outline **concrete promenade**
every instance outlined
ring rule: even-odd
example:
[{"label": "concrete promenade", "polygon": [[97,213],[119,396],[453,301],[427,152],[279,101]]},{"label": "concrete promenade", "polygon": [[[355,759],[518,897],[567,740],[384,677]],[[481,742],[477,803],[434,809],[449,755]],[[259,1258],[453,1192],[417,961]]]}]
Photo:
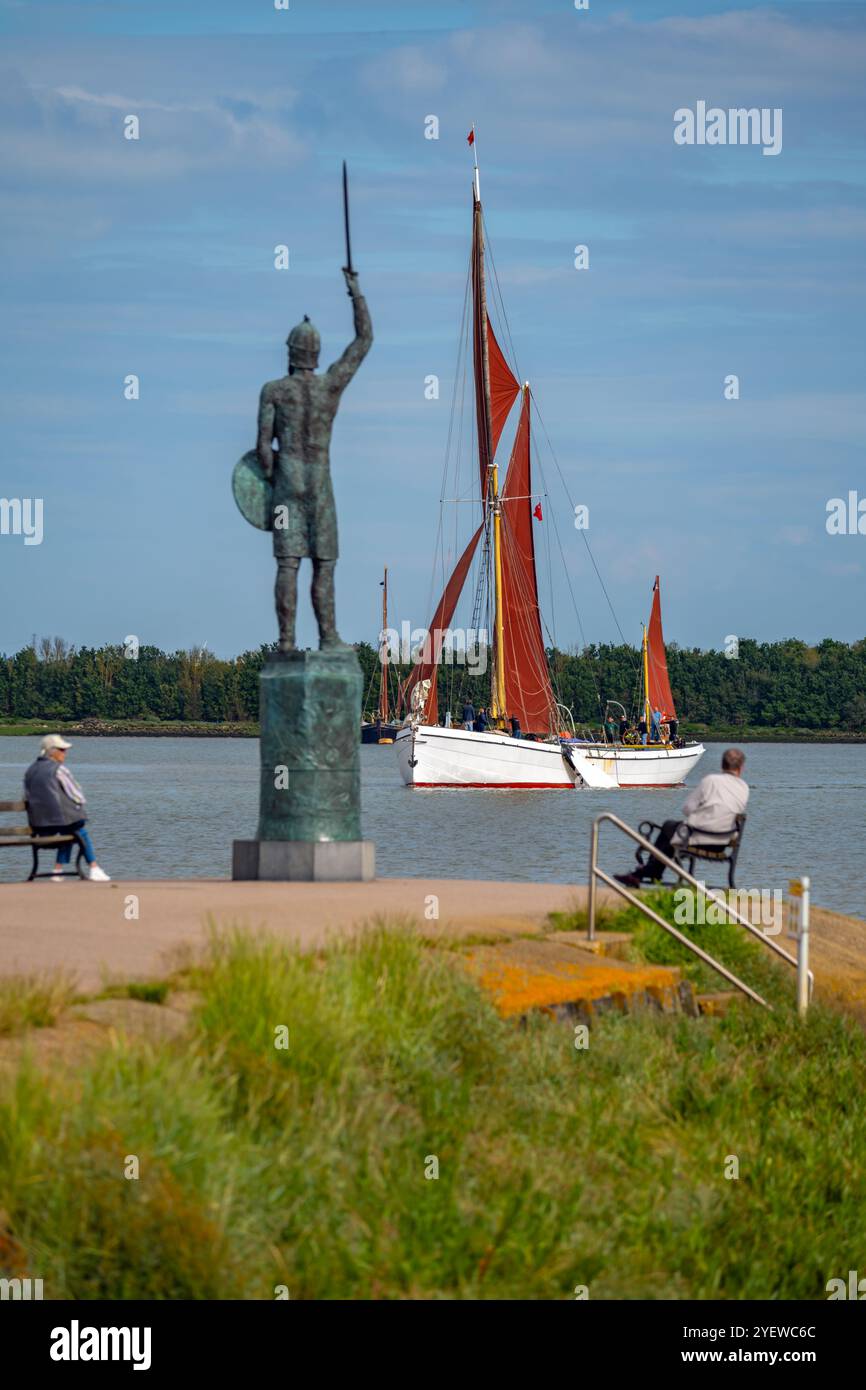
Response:
[{"label": "concrete promenade", "polygon": [[[548,930],[547,914],[585,903],[585,889],[563,885],[424,879],[380,879],[370,883],[250,883],[219,880],[144,880],[91,884],[70,879],[58,884],[46,880],[0,885],[0,974],[10,976],[63,968],[75,973],[83,992],[98,989],[106,976],[122,981],[158,978],[168,972],[178,948],[199,945],[206,939],[209,919],[221,927],[263,928],[274,935],[308,948],[320,946],[332,935],[350,932],[376,917],[412,918],[426,934],[501,935]],[[126,915],[137,905],[138,920]],[[438,905],[438,919],[426,914]]]},{"label": "concrete promenade", "polygon": [[[412,920],[423,935],[508,940],[550,933],[548,914],[586,905],[586,886],[503,882],[383,878],[370,883],[249,883],[220,880],[139,880],[99,885],[76,881],[0,884],[0,976],[17,976],[62,968],[74,975],[82,993],[95,992],[108,980],[118,982],[161,978],[177,967],[181,952],[204,944],[210,926],[260,929],[305,948],[317,948],[333,936],[350,934],[376,918]],[[841,1000],[866,1023],[866,921],[812,907],[811,954],[818,998]],[[784,933],[777,940],[791,954],[796,955],[796,943]],[[599,899],[621,903],[613,893],[603,892]]]}]

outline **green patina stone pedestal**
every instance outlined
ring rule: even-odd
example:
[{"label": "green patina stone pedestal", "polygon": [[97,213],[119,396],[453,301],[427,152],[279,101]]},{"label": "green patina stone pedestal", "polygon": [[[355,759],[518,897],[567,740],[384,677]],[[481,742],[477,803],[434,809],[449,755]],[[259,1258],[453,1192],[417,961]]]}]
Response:
[{"label": "green patina stone pedestal", "polygon": [[376,872],[374,843],[361,840],[359,734],[363,676],[356,655],[351,648],[343,645],[315,652],[295,650],[270,656],[260,675],[260,817],[256,840],[234,842],[232,879],[305,880],[371,880]]}]

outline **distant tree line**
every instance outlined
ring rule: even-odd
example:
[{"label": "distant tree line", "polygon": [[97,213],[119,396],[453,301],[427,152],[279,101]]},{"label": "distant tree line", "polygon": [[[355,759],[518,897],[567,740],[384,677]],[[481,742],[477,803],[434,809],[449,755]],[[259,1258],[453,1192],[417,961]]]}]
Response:
[{"label": "distant tree line", "polygon": [[[271,648],[264,647],[224,661],[202,647],[168,654],[152,646],[141,646],[133,657],[122,645],[74,648],[60,638],[42,639],[10,656],[0,656],[0,717],[66,721],[87,719],[240,722],[258,719],[258,674]],[[671,683],[681,721],[711,726],[790,727],[866,733],[866,640],[848,644],[827,639],[814,647],[793,639],[769,644],[741,639],[736,660],[721,652],[667,647]],[[572,653],[552,649],[547,653],[555,690],[578,724],[597,724],[605,700],[614,699],[633,712],[638,690],[640,653],[628,645],[599,646]],[[477,674],[456,663],[439,666],[439,708],[457,711],[467,697],[477,706],[489,704],[489,674]],[[364,673],[364,711],[375,712],[379,693],[379,663],[376,648],[362,642],[355,647]],[[408,673],[408,667],[390,668],[391,707],[399,683]]]},{"label": "distant tree line", "polygon": [[267,654],[267,647],[224,662],[202,647],[168,654],[153,646],[140,646],[133,657],[123,645],[75,648],[56,637],[24,648],[13,656],[0,658],[0,713],[14,717],[65,720],[97,719],[231,722],[258,719],[258,675]]}]

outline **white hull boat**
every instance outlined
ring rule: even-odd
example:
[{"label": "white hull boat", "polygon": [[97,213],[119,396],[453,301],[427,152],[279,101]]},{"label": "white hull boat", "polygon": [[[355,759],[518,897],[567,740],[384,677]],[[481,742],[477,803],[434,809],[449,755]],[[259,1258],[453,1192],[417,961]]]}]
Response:
[{"label": "white hull boat", "polygon": [[688,744],[683,747],[663,746],[643,747],[593,745],[583,742],[564,741],[562,745],[563,754],[569,758],[585,786],[594,789],[605,789],[638,787],[651,788],[677,787],[683,784],[706,750],[702,744]]},{"label": "white hull boat", "polygon": [[422,788],[462,787],[535,790],[588,788],[610,790],[622,787],[673,787],[681,785],[704,753],[703,745],[672,747],[636,747],[596,745],[577,740],[537,741],[518,739],[495,732],[476,733],[465,729],[420,725],[403,727],[396,736],[396,748],[401,777],[406,785]]}]

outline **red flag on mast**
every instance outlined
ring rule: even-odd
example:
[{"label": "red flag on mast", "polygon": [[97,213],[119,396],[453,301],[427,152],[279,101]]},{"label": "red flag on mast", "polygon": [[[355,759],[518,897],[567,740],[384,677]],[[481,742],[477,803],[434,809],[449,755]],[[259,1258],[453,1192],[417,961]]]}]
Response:
[{"label": "red flag on mast", "polygon": [[532,515],[540,521],[543,521],[542,506],[540,502],[536,504]]},{"label": "red flag on mast", "polygon": [[475,137],[474,126],[470,131],[470,132],[467,138],[469,146],[474,145]]}]

